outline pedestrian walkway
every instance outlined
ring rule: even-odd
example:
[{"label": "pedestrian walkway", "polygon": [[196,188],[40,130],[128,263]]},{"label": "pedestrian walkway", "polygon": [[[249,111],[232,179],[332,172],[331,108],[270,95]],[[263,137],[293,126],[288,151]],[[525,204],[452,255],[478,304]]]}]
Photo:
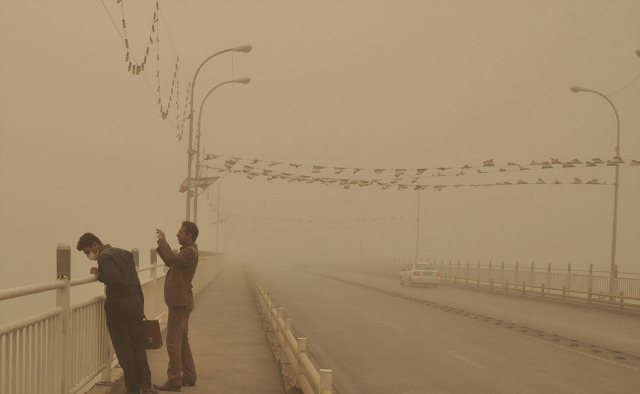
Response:
[{"label": "pedestrian walkway", "polygon": [[[198,376],[196,387],[183,387],[182,391],[186,393],[255,394],[281,394],[285,393],[279,366],[274,357],[262,327],[248,283],[241,268],[231,263],[218,277],[215,281],[197,296],[195,301],[196,305],[189,322],[189,336]],[[157,384],[165,383],[168,358],[165,345],[160,349],[147,351],[153,382]]]}]

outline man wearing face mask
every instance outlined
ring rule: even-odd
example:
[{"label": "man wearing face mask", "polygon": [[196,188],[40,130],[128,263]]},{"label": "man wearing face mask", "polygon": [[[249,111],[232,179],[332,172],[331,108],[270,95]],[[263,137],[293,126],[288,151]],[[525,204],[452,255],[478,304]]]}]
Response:
[{"label": "man wearing face mask", "polygon": [[118,361],[123,370],[127,393],[153,393],[158,392],[151,388],[151,377],[144,345],[144,338],[142,322],[144,315],[144,298],[136,270],[132,253],[128,251],[103,244],[98,237],[91,233],[85,233],[80,238],[77,245],[77,250],[84,252],[88,259],[97,261],[98,267],[91,267],[90,273],[96,276],[97,280],[104,283],[106,287],[105,313],[107,326]]}]

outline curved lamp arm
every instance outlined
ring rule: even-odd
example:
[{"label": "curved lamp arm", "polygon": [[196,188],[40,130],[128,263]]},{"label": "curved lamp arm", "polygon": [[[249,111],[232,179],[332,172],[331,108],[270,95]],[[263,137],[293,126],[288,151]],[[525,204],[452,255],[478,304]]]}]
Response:
[{"label": "curved lamp arm", "polygon": [[234,83],[238,83],[247,84],[252,80],[247,77],[236,79],[226,81],[218,84],[209,90],[209,91],[205,96],[200,106],[198,117],[198,121],[197,126],[198,127],[197,134],[197,146],[196,151],[200,152],[199,151],[200,130],[202,110],[207,99],[215,90],[221,86],[228,84]]},{"label": "curved lamp arm", "polygon": [[215,57],[221,54],[228,52],[240,52],[247,53],[252,50],[252,45],[244,45],[238,47],[226,49],[215,53],[206,58],[199,66],[196,71],[192,80],[191,89],[190,106],[191,114],[193,114],[193,101],[195,88],[195,83],[198,75],[203,66],[210,60]]},{"label": "curved lamp arm", "polygon": [[[616,133],[617,137],[616,148],[616,156],[620,157],[620,120],[618,112],[615,106],[611,100],[605,95],[597,91],[590,89],[577,86],[573,86],[569,89],[574,93],[586,92],[595,94],[605,99],[610,105],[613,110],[616,117]],[[640,50],[636,51],[640,53]]]}]

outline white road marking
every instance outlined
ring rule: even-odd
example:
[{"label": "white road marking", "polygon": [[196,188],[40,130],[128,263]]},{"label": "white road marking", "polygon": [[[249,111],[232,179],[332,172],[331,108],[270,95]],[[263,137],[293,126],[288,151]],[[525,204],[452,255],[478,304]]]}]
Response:
[{"label": "white road marking", "polygon": [[461,355],[453,351],[449,350],[445,352],[453,357],[462,361],[468,364],[478,368],[484,368],[484,366],[477,363],[473,361],[468,358]]},{"label": "white road marking", "polygon": [[533,338],[534,340],[548,344],[568,351],[581,355],[587,356],[595,359],[613,364],[637,371],[640,371],[640,368],[622,363],[614,360],[610,360],[601,356],[584,352],[584,351],[575,350],[570,348],[565,345],[563,345],[544,340],[537,338]]},{"label": "white road marking", "polygon": [[[589,357],[612,364],[620,366],[637,371],[640,371],[640,368],[622,363],[617,361],[608,359],[604,357],[593,354],[587,353],[583,351],[577,350],[572,349],[568,346],[556,343],[546,340],[534,337],[528,336],[527,337],[539,342],[543,343],[577,354]],[[509,333],[515,336],[523,336],[522,334],[514,331],[506,330],[502,327],[500,327],[493,325],[488,325],[480,321],[475,321],[476,323],[484,325],[500,331]]]}]

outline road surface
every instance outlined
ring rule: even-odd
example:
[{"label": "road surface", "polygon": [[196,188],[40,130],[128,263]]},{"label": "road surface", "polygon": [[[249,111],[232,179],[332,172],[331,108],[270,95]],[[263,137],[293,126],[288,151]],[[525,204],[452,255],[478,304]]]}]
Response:
[{"label": "road surface", "polygon": [[278,305],[285,308],[285,315],[292,318],[295,332],[309,339],[309,347],[319,366],[334,370],[334,385],[339,393],[387,394],[460,393],[639,393],[640,387],[640,316],[552,302],[548,302],[443,286],[437,289],[402,287],[395,279],[337,271],[303,271],[284,264],[280,266],[253,265],[257,279],[272,295]]}]

